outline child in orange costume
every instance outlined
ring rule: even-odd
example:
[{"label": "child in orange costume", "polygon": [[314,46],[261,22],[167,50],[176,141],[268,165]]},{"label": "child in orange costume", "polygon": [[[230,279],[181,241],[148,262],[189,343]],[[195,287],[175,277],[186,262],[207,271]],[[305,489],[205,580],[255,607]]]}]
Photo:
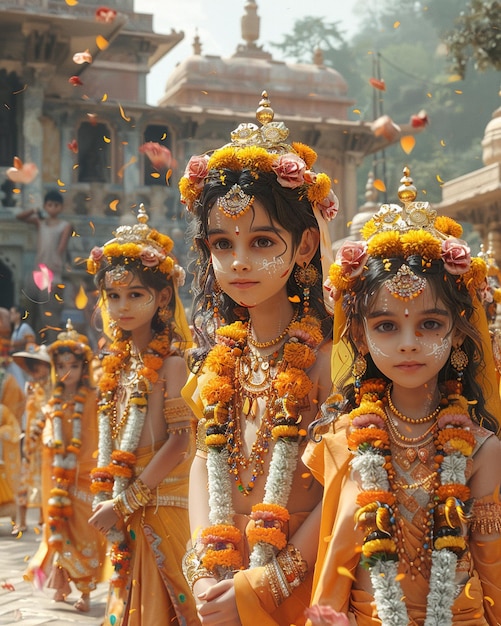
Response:
[{"label": "child in orange costume", "polygon": [[87,520],[91,513],[90,472],[95,463],[94,457],[98,442],[96,389],[92,386],[92,374],[90,367],[93,356],[86,337],[76,332],[68,319],[66,331],[59,333],[56,341],[49,346],[55,382],[51,396],[44,410],[46,419],[42,435],[42,490],[44,525],[43,538],[38,550],[29,563],[25,577],[38,585],[44,585],[55,590],[54,600],[62,603],[71,592],[70,582],[74,583],[81,595],[74,605],[77,610],[87,613],[90,609],[90,594],[103,577],[106,560],[106,539],[97,531],[88,525]]},{"label": "child in orange costume", "polygon": [[480,258],[471,258],[467,243],[459,239],[463,228],[452,219],[438,215],[427,203],[414,202],[417,193],[406,167],[398,194],[404,205],[385,205],[362,228],[363,241],[344,243],[329,273],[335,302],[334,370],[352,363],[352,371],[335,380],[337,392],[327,402],[314,439],[305,453],[305,462],[325,486],[319,547],[312,602],[346,613],[351,623],[359,626],[448,625],[491,626],[501,622],[501,509],[499,487],[501,474],[500,403],[487,321],[482,303],[489,294],[486,263]]},{"label": "child in orange costume", "polygon": [[141,205],[137,224],[118,228],[115,239],[92,250],[87,266],[102,294],[101,309],[104,319],[110,319],[108,330],[112,339],[103,359],[100,382],[98,467],[93,470],[94,513],[90,518],[89,523],[104,534],[112,544],[111,560],[116,569],[111,579],[104,624],[114,626],[148,626],[161,619],[164,623],[195,626],[198,622],[194,603],[181,571],[181,560],[189,537],[188,514],[188,483],[189,469],[194,452],[194,422],[192,413],[179,394],[186,380],[187,372],[182,349],[191,345],[191,337],[178,291],[185,274],[171,255],[172,239],[147,226],[148,217]]}]

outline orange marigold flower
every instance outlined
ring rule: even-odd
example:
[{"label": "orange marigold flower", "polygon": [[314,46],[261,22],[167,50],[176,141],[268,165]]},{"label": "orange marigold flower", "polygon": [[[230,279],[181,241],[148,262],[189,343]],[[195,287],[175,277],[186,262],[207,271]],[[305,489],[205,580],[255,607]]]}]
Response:
[{"label": "orange marigold flower", "polygon": [[210,405],[216,404],[220,402],[224,404],[229,402],[234,392],[231,378],[224,376],[216,376],[207,382],[202,388],[200,394],[203,401]]},{"label": "orange marigold flower", "polygon": [[231,569],[240,569],[242,566],[242,558],[239,552],[233,549],[225,549],[221,550],[208,550],[203,556],[201,560],[203,566],[212,572],[217,567],[221,567]]},{"label": "orange marigold flower", "polygon": [[356,500],[357,504],[362,508],[374,502],[379,502],[382,504],[386,504],[392,507],[396,504],[396,496],[390,492],[386,491],[375,491],[367,490],[359,493]]},{"label": "orange marigold flower", "polygon": [[258,527],[257,526],[248,529],[246,533],[249,544],[252,548],[256,544],[261,542],[269,544],[275,547],[279,550],[283,549],[287,543],[287,537],[280,529],[272,527],[268,528]]},{"label": "orange marigold flower", "polygon": [[440,501],[444,502],[450,497],[456,498],[463,502],[465,502],[469,499],[470,495],[470,488],[466,485],[459,484],[449,484],[441,485],[436,489],[436,494]]},{"label": "orange marigold flower", "polygon": [[382,258],[401,256],[403,253],[403,248],[399,233],[395,231],[376,233],[367,243],[367,252],[369,256],[374,256]]},{"label": "orange marigold flower", "polygon": [[205,366],[207,370],[215,373],[220,376],[231,376],[235,367],[235,360],[230,347],[218,344],[211,349],[205,361]]},{"label": "orange marigold flower", "polygon": [[272,503],[259,503],[252,506],[251,519],[259,519],[266,518],[268,513],[272,518],[281,522],[282,524],[286,522],[290,519],[290,515],[288,509],[280,505]]},{"label": "orange marigold flower", "polygon": [[397,548],[395,542],[391,539],[377,539],[365,542],[362,547],[362,553],[365,557],[370,558],[373,554],[384,553],[395,553]]},{"label": "orange marigold flower", "polygon": [[331,188],[331,181],[328,175],[324,173],[318,173],[316,177],[316,182],[308,186],[307,195],[311,203],[317,203],[327,197]]},{"label": "orange marigold flower", "polygon": [[462,226],[457,222],[451,218],[446,216],[438,216],[435,220],[434,225],[437,230],[443,234],[457,238],[460,238],[463,232]]},{"label": "orange marigold flower", "polygon": [[239,321],[233,323],[228,325],[222,326],[216,330],[216,335],[222,336],[227,338],[232,339],[237,342],[245,341],[247,337],[247,328],[246,324]]},{"label": "orange marigold flower", "polygon": [[417,255],[429,260],[441,258],[441,242],[429,232],[422,229],[405,232],[401,237],[405,257]]},{"label": "orange marigold flower", "polygon": [[292,145],[293,148],[300,158],[304,160],[308,169],[312,168],[317,159],[317,153],[312,148],[305,144],[298,142],[293,142]]},{"label": "orange marigold flower", "polygon": [[369,443],[377,447],[383,446],[387,448],[389,445],[389,440],[388,433],[383,429],[369,427],[371,428],[360,428],[354,429],[347,435],[348,444],[349,448],[353,450],[362,444]]},{"label": "orange marigold flower", "polygon": [[316,361],[316,357],[312,350],[307,345],[296,342],[287,342],[284,347],[284,359],[294,367],[302,369],[308,369]]},{"label": "orange marigold flower", "polygon": [[277,376],[273,384],[279,396],[284,396],[287,394],[297,399],[302,398],[308,395],[313,387],[313,383],[305,373],[301,369],[290,367],[284,372],[280,372]]},{"label": "orange marigold flower", "polygon": [[369,239],[376,233],[377,229],[375,222],[373,219],[369,219],[363,226],[360,231],[362,238],[367,241]]}]

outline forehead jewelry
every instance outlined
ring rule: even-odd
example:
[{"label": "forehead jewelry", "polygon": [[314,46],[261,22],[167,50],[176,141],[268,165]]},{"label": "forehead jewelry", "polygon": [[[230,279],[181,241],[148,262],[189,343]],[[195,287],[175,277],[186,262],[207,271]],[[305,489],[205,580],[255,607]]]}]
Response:
[{"label": "forehead jewelry", "polygon": [[385,282],[385,286],[390,293],[395,297],[401,300],[406,301],[415,298],[421,294],[426,286],[426,279],[423,278],[416,275],[407,265],[403,264],[398,270],[395,276]]},{"label": "forehead jewelry", "polygon": [[254,200],[254,196],[250,196],[245,193],[238,184],[234,184],[226,194],[217,200],[217,206],[226,216],[231,218],[236,219],[244,214],[251,207]]},{"label": "forehead jewelry", "polygon": [[118,265],[113,268],[107,271],[105,275],[105,283],[106,287],[120,286],[126,284],[127,280],[129,276],[129,272],[123,265]]},{"label": "forehead jewelry", "polygon": [[235,226],[235,234],[238,235],[239,235],[239,228],[238,226],[239,225]]}]

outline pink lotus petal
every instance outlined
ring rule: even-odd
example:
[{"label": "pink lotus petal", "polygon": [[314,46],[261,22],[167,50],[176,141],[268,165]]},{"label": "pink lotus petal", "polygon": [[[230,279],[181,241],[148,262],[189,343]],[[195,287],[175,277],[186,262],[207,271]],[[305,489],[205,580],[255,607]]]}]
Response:
[{"label": "pink lotus petal", "polygon": [[33,271],[33,279],[36,286],[41,290],[47,289],[50,294],[51,290],[52,282],[54,276],[53,272],[44,264],[39,264],[40,271]]},{"label": "pink lotus petal", "polygon": [[35,179],[38,174],[38,168],[35,163],[24,163],[20,168],[12,167],[7,170],[7,176],[12,182],[17,183],[27,184],[31,183]]}]

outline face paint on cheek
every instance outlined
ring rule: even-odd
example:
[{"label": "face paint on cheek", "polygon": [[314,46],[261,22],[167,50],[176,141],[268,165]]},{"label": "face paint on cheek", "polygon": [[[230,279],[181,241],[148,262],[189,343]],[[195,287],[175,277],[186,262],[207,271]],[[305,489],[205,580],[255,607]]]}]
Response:
[{"label": "face paint on cheek", "polygon": [[423,344],[423,351],[426,356],[432,356],[439,360],[441,360],[449,354],[451,347],[451,343],[450,338],[446,337],[441,339],[440,343],[434,342],[430,342],[430,344]]},{"label": "face paint on cheek", "polygon": [[[270,261],[267,259],[263,259],[258,267],[258,271],[263,271],[267,272],[271,276],[277,274],[284,264],[284,260],[280,257],[275,257]],[[287,270],[285,273],[281,273],[281,277],[287,273]]]},{"label": "face paint on cheek", "polygon": [[365,339],[370,352],[377,357],[388,358],[389,355],[383,352],[379,346],[374,342],[368,329],[367,322],[365,317],[363,321],[365,332]]}]

